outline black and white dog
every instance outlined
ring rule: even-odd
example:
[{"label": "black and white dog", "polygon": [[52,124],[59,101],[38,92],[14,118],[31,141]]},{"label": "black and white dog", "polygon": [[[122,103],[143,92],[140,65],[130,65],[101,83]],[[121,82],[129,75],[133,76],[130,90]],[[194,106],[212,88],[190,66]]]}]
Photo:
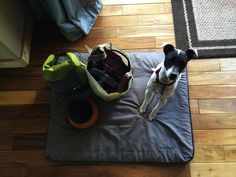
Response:
[{"label": "black and white dog", "polygon": [[170,44],[166,44],[168,45],[164,45],[163,50],[165,55],[165,59],[154,69],[152,70],[154,71],[149,80],[147,84],[147,87],[145,93],[145,97],[143,102],[139,110],[141,114],[145,112],[148,105],[151,101],[154,95],[154,94],[158,93],[160,96],[156,105],[153,109],[149,115],[149,120],[153,120],[156,116],[156,115],[162,106],[164,105],[168,98],[172,96],[177,86],[179,81],[181,78],[181,73],[185,68],[189,60],[193,58],[194,54],[195,55],[197,56],[197,52],[191,49],[186,50],[188,51],[184,51],[177,49],[176,49]]}]

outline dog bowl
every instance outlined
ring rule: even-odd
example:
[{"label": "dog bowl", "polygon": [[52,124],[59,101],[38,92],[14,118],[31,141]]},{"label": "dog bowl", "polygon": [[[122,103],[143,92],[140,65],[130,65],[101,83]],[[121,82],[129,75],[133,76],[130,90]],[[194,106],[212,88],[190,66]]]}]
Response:
[{"label": "dog bowl", "polygon": [[84,129],[92,127],[96,122],[98,118],[99,114],[99,110],[97,105],[94,101],[87,99],[79,99],[72,102],[69,107],[68,114],[68,121],[69,123],[72,127],[80,129]]}]

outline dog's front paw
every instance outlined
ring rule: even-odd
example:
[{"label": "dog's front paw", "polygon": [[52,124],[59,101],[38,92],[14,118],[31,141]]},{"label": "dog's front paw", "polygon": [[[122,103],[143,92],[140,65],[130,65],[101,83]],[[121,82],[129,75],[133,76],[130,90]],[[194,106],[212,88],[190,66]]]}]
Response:
[{"label": "dog's front paw", "polygon": [[145,111],[145,110],[142,106],[139,108],[139,111],[142,115]]},{"label": "dog's front paw", "polygon": [[144,112],[144,110],[140,108],[139,111],[142,115]]},{"label": "dog's front paw", "polygon": [[154,117],[150,117],[149,115],[148,120],[151,121],[156,118]]},{"label": "dog's front paw", "polygon": [[156,115],[154,115],[150,114],[148,118],[150,121],[154,120],[156,117]]}]

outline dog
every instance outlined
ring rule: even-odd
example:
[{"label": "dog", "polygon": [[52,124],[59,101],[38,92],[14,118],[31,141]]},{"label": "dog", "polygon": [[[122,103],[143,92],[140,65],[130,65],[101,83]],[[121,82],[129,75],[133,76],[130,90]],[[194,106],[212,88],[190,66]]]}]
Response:
[{"label": "dog", "polygon": [[151,122],[154,118],[155,120],[156,115],[164,104],[165,104],[168,99],[168,98],[172,96],[177,86],[179,81],[181,78],[181,74],[184,70],[187,65],[188,61],[189,61],[196,55],[197,57],[197,53],[194,49],[189,49],[185,51],[183,51],[179,49],[175,49],[173,45],[169,44],[167,44],[163,46],[163,50],[165,57],[161,63],[154,69],[152,74],[147,84],[147,87],[145,93],[145,97],[143,102],[139,110],[139,111],[142,115],[145,112],[148,105],[151,101],[154,95],[154,94],[158,93],[159,94],[159,98],[156,105],[151,112],[148,117],[148,118]]}]

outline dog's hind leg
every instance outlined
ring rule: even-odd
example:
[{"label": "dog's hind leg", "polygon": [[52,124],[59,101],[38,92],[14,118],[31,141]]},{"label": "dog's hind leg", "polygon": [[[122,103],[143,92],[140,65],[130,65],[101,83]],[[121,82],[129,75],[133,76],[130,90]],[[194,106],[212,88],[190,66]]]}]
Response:
[{"label": "dog's hind leg", "polygon": [[167,99],[165,99],[161,97],[158,101],[158,103],[157,104],[149,115],[149,120],[153,121],[151,120],[155,119],[156,116],[159,111],[164,104],[166,103]]},{"label": "dog's hind leg", "polygon": [[139,110],[140,113],[144,113],[145,112],[148,105],[151,101],[154,93],[153,92],[150,88],[147,88],[145,92],[145,97],[143,102]]}]

